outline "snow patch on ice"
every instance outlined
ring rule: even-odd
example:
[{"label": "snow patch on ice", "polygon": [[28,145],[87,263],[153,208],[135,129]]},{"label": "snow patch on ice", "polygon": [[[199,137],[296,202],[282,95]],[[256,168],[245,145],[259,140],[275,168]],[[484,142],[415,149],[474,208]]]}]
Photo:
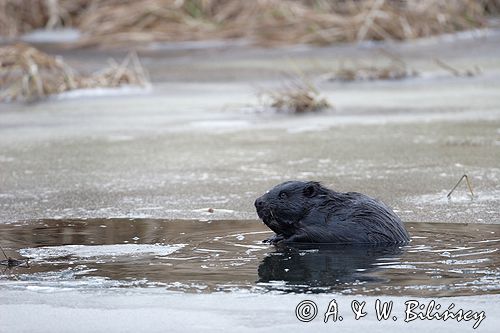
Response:
[{"label": "snow patch on ice", "polygon": [[248,121],[240,120],[204,120],[202,121],[194,121],[190,123],[190,126],[197,129],[210,129],[208,130],[215,129],[213,130],[222,129],[228,129],[232,130],[236,129],[247,128],[251,125]]},{"label": "snow patch on ice", "polygon": [[142,87],[138,86],[126,85],[126,86],[107,88],[78,89],[68,91],[55,95],[50,96],[50,99],[59,100],[75,99],[80,98],[90,97],[111,96],[115,96],[143,94],[149,93],[153,88],[149,85]]},{"label": "snow patch on ice", "polygon": [[21,249],[19,252],[22,256],[30,258],[31,261],[41,261],[70,256],[80,258],[116,257],[121,256],[133,256],[151,254],[149,255],[165,256],[173,253],[187,245],[185,244],[175,244],[171,245],[153,244],[113,244],[111,245],[76,245],[54,246]]},{"label": "snow patch on ice", "polygon": [[80,31],[76,29],[66,28],[59,29],[37,29],[29,32],[23,35],[20,39],[25,42],[32,43],[62,43],[73,42],[77,41],[81,36]]}]

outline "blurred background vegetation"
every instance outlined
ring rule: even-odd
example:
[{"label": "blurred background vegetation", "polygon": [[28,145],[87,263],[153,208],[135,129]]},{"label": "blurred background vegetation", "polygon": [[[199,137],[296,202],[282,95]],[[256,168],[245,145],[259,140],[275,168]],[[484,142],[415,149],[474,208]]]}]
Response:
[{"label": "blurred background vegetation", "polygon": [[325,44],[366,40],[384,40],[389,39],[402,40],[489,26],[489,18],[500,13],[500,0],[329,0],[116,0],[1,0],[0,5],[0,35],[10,40],[35,29],[51,29],[65,27],[78,29],[82,34],[75,46],[110,46],[157,41],[176,41],[245,38],[259,45],[271,46],[296,43]]}]

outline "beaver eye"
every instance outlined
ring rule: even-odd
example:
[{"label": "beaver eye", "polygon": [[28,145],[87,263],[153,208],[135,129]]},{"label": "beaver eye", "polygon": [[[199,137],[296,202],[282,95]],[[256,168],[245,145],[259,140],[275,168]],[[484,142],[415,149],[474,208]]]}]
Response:
[{"label": "beaver eye", "polygon": [[280,192],[279,197],[282,199],[286,199],[287,198],[287,194],[284,192]]}]

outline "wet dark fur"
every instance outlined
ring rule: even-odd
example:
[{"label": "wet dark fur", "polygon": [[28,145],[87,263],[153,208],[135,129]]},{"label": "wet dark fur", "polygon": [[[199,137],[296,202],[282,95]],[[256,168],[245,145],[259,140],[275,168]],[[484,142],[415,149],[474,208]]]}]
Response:
[{"label": "wet dark fur", "polygon": [[266,241],[273,243],[286,242],[360,244],[388,244],[405,243],[409,241],[409,236],[401,220],[391,209],[381,202],[362,194],[354,192],[341,193],[329,189],[316,182],[289,181],[278,185],[256,200],[255,205],[259,216],[268,227],[277,234]]}]

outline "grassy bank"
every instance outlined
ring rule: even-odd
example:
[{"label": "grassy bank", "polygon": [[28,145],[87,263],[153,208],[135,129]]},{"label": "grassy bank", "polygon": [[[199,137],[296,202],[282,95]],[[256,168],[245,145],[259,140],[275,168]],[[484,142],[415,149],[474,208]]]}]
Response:
[{"label": "grassy bank", "polygon": [[182,1],[166,0],[58,0],[51,1],[7,0],[0,3],[0,35],[11,38],[38,28],[75,27],[84,34],[76,46],[110,46],[157,41],[178,41],[212,39],[246,38],[259,45],[273,46],[285,44],[306,43],[323,45],[338,42],[348,42],[364,40],[403,40],[488,26],[488,17],[500,13],[500,0],[451,0],[447,1],[415,0],[339,0],[335,1],[319,0],[258,0],[254,1],[232,0],[186,0]]}]

